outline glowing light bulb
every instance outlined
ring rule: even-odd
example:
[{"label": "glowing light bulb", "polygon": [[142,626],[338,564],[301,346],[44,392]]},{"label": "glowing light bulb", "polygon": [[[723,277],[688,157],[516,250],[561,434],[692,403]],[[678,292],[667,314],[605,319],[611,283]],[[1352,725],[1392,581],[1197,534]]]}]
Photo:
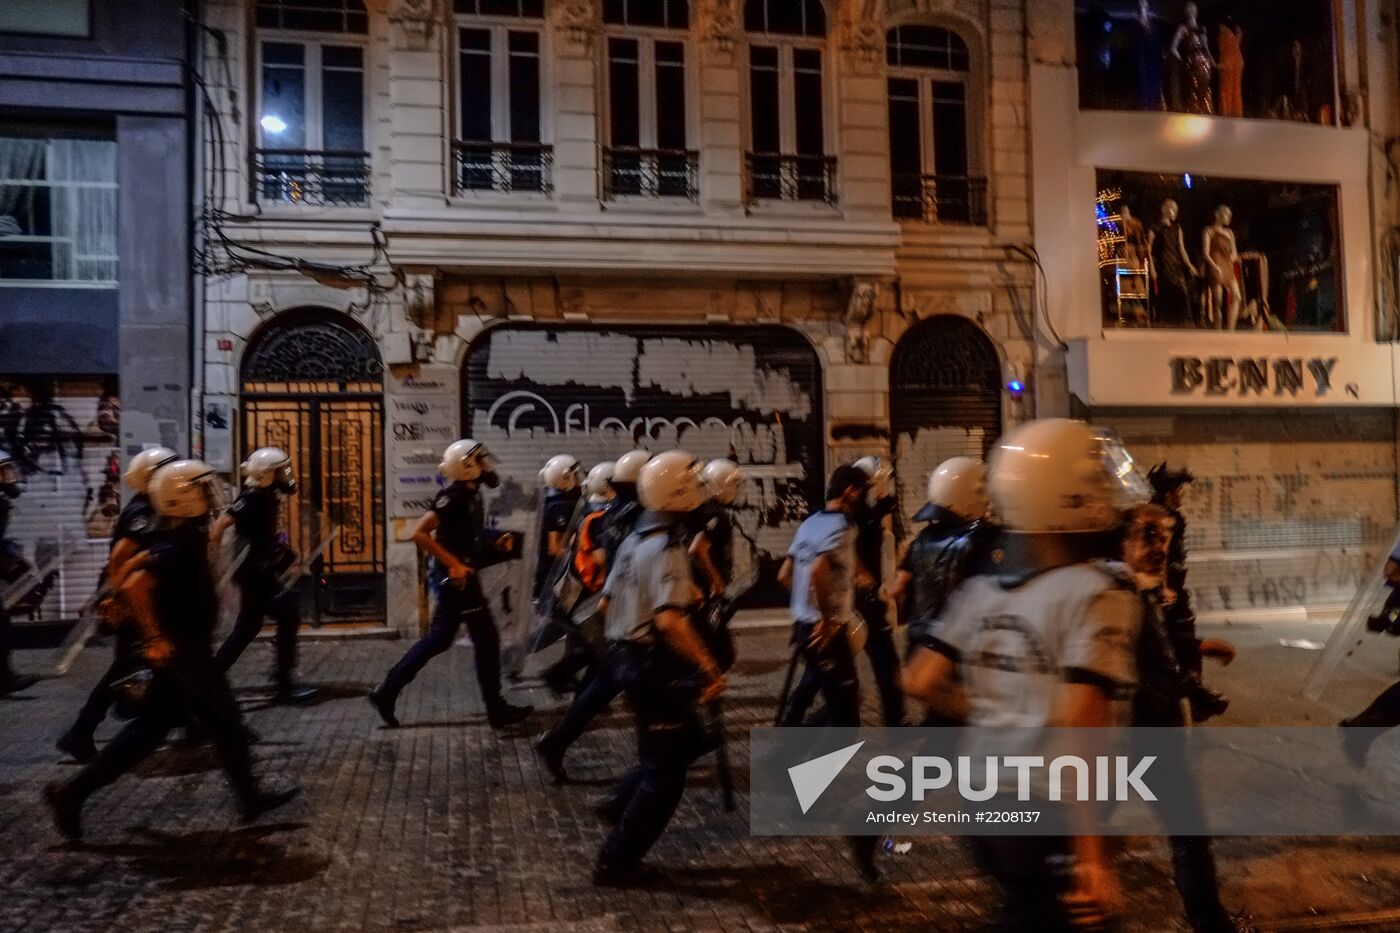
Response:
[{"label": "glowing light bulb", "polygon": [[283,132],[287,129],[287,124],[283,119],[274,114],[269,114],[261,117],[260,124],[264,131],[273,134],[279,134]]}]

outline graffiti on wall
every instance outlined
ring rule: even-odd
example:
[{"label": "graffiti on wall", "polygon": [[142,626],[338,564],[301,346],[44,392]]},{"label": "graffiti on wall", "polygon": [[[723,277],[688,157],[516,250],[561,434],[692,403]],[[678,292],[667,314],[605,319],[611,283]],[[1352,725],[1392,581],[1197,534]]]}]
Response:
[{"label": "graffiti on wall", "polygon": [[6,534],[35,567],[61,566],[60,582],[33,611],[36,618],[62,617],[78,608],[91,592],[106,557],[106,545],[121,506],[119,436],[121,407],[115,379],[87,377],[26,377],[0,381],[0,448],[10,453],[19,465],[24,480],[23,493],[15,503]]},{"label": "graffiti on wall", "polygon": [[537,481],[538,468],[552,455],[567,451],[586,465],[614,458],[638,445],[654,452],[681,446],[702,459],[729,457],[743,465],[747,477],[736,508],[736,577],[755,569],[767,592],[796,527],[821,499],[824,438],[820,406],[820,374],[814,352],[799,336],[783,330],[710,330],[679,338],[674,330],[621,329],[613,330],[503,329],[491,332],[472,349],[465,371],[465,419],[470,435],[484,442],[499,459],[504,482],[489,504],[501,526],[532,529],[541,493]]}]

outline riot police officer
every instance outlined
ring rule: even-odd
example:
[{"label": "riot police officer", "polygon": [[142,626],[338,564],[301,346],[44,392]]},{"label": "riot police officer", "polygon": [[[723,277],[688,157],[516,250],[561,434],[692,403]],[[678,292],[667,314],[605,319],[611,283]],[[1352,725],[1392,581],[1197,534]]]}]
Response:
[{"label": "riot police officer", "polygon": [[[909,545],[890,594],[903,613],[910,641],[910,651],[903,677],[906,692],[920,693],[920,681],[932,659],[930,646],[936,637],[938,623],[949,596],[969,575],[991,571],[991,551],[996,532],[987,515],[989,504],[983,462],[975,458],[959,457],[945,461],[930,475],[927,504],[913,516],[913,521],[927,523]],[[936,713],[930,713],[923,724],[932,725],[941,723]]]},{"label": "riot police officer", "polygon": [[648,874],[641,862],[670,820],[682,796],[691,756],[687,743],[698,705],[715,700],[724,689],[724,678],[689,619],[695,605],[695,590],[684,543],[684,519],[706,500],[701,463],[679,449],[653,457],[638,475],[639,498],[646,510],[621,548],[604,588],[606,628],[610,649],[605,663],[624,692],[637,720],[639,768],[627,785],[618,820],[601,847],[593,875],[595,885],[619,886],[644,880]]},{"label": "riot police officer", "polygon": [[555,640],[561,630],[567,643],[564,657],[543,672],[546,683],[557,693],[571,692],[575,687],[575,677],[588,665],[589,651],[579,635],[569,627],[569,619],[563,618],[574,606],[561,605],[553,588],[561,576],[572,572],[560,562],[568,543],[568,536],[582,492],[582,470],[577,458],[566,453],[549,458],[540,472],[540,481],[546,493],[542,508],[536,570],[533,591],[534,597],[555,630],[540,646]]},{"label": "riot police officer", "polygon": [[[637,483],[642,469],[651,457],[645,450],[632,450],[621,456],[614,463],[609,485],[612,497],[604,511],[586,523],[584,532],[590,544],[589,561],[605,580],[610,574],[620,546],[633,529],[643,510],[638,498]],[[605,662],[595,665],[591,676],[575,696],[563,719],[535,739],[535,747],[545,768],[557,784],[567,780],[563,757],[597,715],[606,710],[622,689]]]},{"label": "riot police officer", "polygon": [[[8,452],[0,450],[0,583],[12,582],[25,572],[25,565],[17,544],[6,537],[12,503],[22,492],[20,468]],[[10,616],[5,606],[0,603],[0,695],[18,692],[36,683],[40,679],[34,675],[16,673],[10,665]]]},{"label": "riot police officer", "polygon": [[[122,478],[133,494],[120,513],[113,529],[108,559],[100,586],[110,592],[119,591],[129,567],[156,530],[157,518],[148,495],[150,480],[157,469],[175,461],[179,457],[174,450],[156,445],[143,450],[132,457]],[[56,742],[56,748],[81,762],[89,762],[96,754],[94,739],[95,731],[106,715],[112,701],[111,685],[134,671],[140,660],[130,625],[116,625],[113,661],[96,684],[72,725]],[[112,612],[110,595],[98,610],[106,613]]]},{"label": "riot police officer", "polygon": [[279,509],[283,499],[297,490],[290,457],[278,447],[264,447],[253,452],[243,463],[244,488],[227,515],[216,523],[213,534],[217,542],[231,523],[247,550],[233,577],[241,592],[241,606],[235,626],[216,654],[216,661],[224,671],[229,670],[261,630],[265,619],[271,617],[276,624],[275,703],[304,703],[316,694],[315,688],[296,684],[294,677],[300,616],[295,593],[283,587],[282,576],[296,564],[297,556],[278,532]]},{"label": "riot police officer", "polygon": [[856,461],[855,466],[864,472],[869,482],[868,496],[860,503],[854,517],[856,529],[856,552],[860,567],[857,578],[856,610],[865,621],[868,634],[865,651],[870,663],[880,701],[883,721],[886,726],[905,725],[904,696],[899,685],[899,661],[888,606],[883,595],[885,520],[898,509],[898,499],[894,492],[892,467],[881,457],[868,456]]},{"label": "riot police officer", "polygon": [[238,706],[224,674],[211,655],[211,641],[217,613],[217,597],[207,556],[208,518],[222,507],[224,498],[213,469],[203,462],[183,459],[159,468],[150,480],[149,496],[162,525],[143,553],[138,566],[129,569],[117,594],[128,606],[127,618],[151,674],[139,714],[96,754],[94,760],[69,780],[48,785],[43,792],[58,830],[70,840],[82,837],[81,812],[87,797],[127,772],[158,748],[174,725],[192,720],[210,735],[221,763],[238,798],[243,819],[247,822],[286,803],[300,791],[295,786],[270,792],[261,788],[253,773],[250,753]]},{"label": "riot police officer", "polygon": [[702,474],[708,496],[707,500],[697,512],[696,530],[690,546],[690,554],[700,572],[700,576],[704,584],[702,588],[712,600],[723,598],[733,577],[733,522],[729,513],[737,499],[742,472],[738,464],[728,459],[715,459],[706,464]]},{"label": "riot police officer", "polygon": [[[1124,510],[1148,497],[1148,487],[1115,437],[1082,422],[1048,418],[1020,426],[999,440],[988,470],[988,492],[997,518],[1004,524],[1003,557],[997,573],[970,577],[952,596],[935,635],[928,642],[935,654],[916,697],[945,715],[984,728],[962,752],[975,756],[992,751],[977,742],[995,740],[997,729],[1060,726],[1105,727],[1115,725],[1114,702],[1130,697],[1136,681],[1135,656],[1143,607],[1131,578],[1115,571],[1108,561],[1116,556]],[[1117,882],[1101,837],[1066,835],[970,837],[974,859],[996,882],[1002,894],[1001,930],[1070,929],[1074,923],[1107,918],[1121,902]],[[1070,854],[1075,858],[1071,892],[1061,898],[1066,884],[1061,866]]]},{"label": "riot police officer", "polygon": [[438,493],[431,508],[416,523],[412,537],[418,548],[433,558],[429,582],[436,601],[428,632],[409,649],[368,697],[386,726],[398,726],[395,708],[398,696],[430,659],[450,649],[459,628],[464,624],[473,645],[478,682],[491,727],[503,728],[526,718],[533,708],[507,703],[501,691],[500,637],[482,589],[479,571],[508,557],[515,547],[514,535],[487,530],[480,488],[482,484],[495,488],[499,483],[493,459],[482,443],[464,438],[448,446],[438,470],[448,483]]}]

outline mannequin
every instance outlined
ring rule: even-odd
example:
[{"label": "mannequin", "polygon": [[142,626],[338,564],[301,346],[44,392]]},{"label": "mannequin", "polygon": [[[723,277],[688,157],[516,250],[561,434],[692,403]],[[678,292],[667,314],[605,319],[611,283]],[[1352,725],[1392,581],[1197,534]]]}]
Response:
[{"label": "mannequin", "polygon": [[1138,9],[1132,19],[1130,28],[1133,51],[1136,60],[1139,108],[1146,110],[1162,110],[1166,107],[1163,95],[1162,52],[1156,24],[1158,18],[1154,12],[1150,0],[1139,0]]},{"label": "mannequin", "polygon": [[1220,26],[1218,32],[1218,44],[1220,52],[1219,67],[1219,112],[1222,116],[1243,117],[1242,79],[1244,68],[1243,45],[1243,30],[1231,14]]},{"label": "mannequin", "polygon": [[[1234,331],[1238,323],[1243,299],[1242,287],[1236,271],[1239,260],[1236,237],[1230,226],[1233,215],[1230,207],[1222,205],[1216,208],[1213,225],[1204,230],[1202,255],[1210,290],[1210,295],[1217,322],[1228,331]],[[1222,303],[1228,298],[1228,311],[1222,315]]]},{"label": "mannequin", "polygon": [[1121,232],[1123,236],[1120,275],[1125,272],[1130,276],[1131,292],[1132,297],[1125,293],[1120,278],[1119,307],[1120,318],[1126,311],[1136,324],[1150,324],[1145,300],[1147,296],[1146,278],[1150,260],[1148,232],[1143,222],[1135,217],[1129,205],[1125,203],[1119,206]]},{"label": "mannequin", "polygon": [[1162,201],[1160,217],[1147,236],[1152,290],[1155,297],[1154,319],[1157,323],[1178,327],[1189,326],[1190,282],[1198,274],[1186,250],[1183,232],[1179,222],[1179,207],[1173,199]]},{"label": "mannequin", "polygon": [[1186,99],[1184,103],[1187,112],[1197,114],[1213,114],[1212,77],[1216,64],[1211,54],[1206,30],[1199,24],[1197,4],[1188,2],[1183,9],[1183,21],[1178,28],[1170,46],[1170,54],[1184,67],[1186,83]]}]

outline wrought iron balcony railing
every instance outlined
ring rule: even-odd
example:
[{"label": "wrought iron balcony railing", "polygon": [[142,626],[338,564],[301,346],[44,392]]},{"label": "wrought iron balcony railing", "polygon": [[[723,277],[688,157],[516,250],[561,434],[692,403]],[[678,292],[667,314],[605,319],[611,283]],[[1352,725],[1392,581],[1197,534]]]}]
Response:
[{"label": "wrought iron balcony railing", "polygon": [[833,206],[837,203],[836,180],[837,159],[833,156],[819,155],[791,155],[768,153],[747,153],[748,193],[750,200],[821,201]]},{"label": "wrought iron balcony railing", "polygon": [[619,196],[636,196],[654,198],[684,198],[694,202],[699,199],[698,166],[698,152],[693,150],[672,150],[613,147],[603,150],[603,193],[605,199],[611,200]]},{"label": "wrought iron balcony railing", "polygon": [[987,180],[983,177],[948,176],[913,174],[894,174],[892,178],[892,211],[895,218],[916,220],[931,223],[983,226],[987,225]]},{"label": "wrought iron balcony railing", "polygon": [[491,191],[504,193],[527,192],[548,194],[552,192],[553,149],[550,144],[465,141],[455,141],[453,145],[454,169],[454,187],[457,192]]},{"label": "wrought iron balcony railing", "polygon": [[262,202],[278,202],[313,205],[365,206],[369,199],[369,156],[367,152],[270,149],[257,149],[254,155],[254,175],[257,199]]}]

